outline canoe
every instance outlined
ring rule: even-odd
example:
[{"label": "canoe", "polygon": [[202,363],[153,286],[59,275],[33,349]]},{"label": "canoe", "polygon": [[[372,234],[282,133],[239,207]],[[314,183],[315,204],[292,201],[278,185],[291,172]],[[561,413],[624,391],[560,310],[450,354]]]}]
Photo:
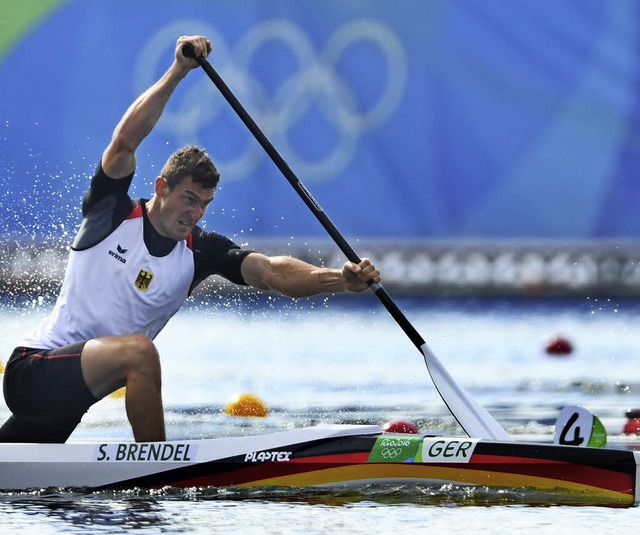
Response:
[{"label": "canoe", "polygon": [[530,489],[544,493],[546,502],[622,506],[638,505],[638,452],[621,449],[586,448],[534,442],[504,442],[470,438],[388,433],[374,425],[321,425],[261,435],[148,443],[120,442],[45,444],[0,444],[0,490],[9,491],[56,487],[90,489],[154,489],[166,487],[317,487],[409,484],[419,486],[446,485],[481,486],[493,489]]}]

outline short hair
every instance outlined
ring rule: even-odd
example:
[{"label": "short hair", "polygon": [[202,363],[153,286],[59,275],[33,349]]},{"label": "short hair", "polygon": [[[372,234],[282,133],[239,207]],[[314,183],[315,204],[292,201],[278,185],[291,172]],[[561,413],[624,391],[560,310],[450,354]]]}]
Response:
[{"label": "short hair", "polygon": [[185,178],[190,177],[192,181],[206,188],[216,189],[220,178],[220,174],[212,160],[204,149],[194,146],[187,146],[178,150],[171,155],[164,166],[161,172],[161,176],[166,180],[170,188],[173,188],[181,183]]}]

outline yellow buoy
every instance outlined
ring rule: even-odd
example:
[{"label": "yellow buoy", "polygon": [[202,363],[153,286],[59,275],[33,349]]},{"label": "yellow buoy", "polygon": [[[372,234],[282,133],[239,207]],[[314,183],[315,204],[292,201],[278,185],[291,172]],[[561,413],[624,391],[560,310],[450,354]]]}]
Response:
[{"label": "yellow buoy", "polygon": [[110,397],[117,399],[121,399],[125,397],[126,391],[126,387],[123,387],[115,391],[110,394]]},{"label": "yellow buoy", "polygon": [[0,362],[0,374],[4,373],[5,369],[4,363],[1,360]]},{"label": "yellow buoy", "polygon": [[265,405],[259,398],[252,394],[247,393],[235,395],[225,408],[225,413],[232,416],[247,417],[266,417],[269,413],[269,412]]}]

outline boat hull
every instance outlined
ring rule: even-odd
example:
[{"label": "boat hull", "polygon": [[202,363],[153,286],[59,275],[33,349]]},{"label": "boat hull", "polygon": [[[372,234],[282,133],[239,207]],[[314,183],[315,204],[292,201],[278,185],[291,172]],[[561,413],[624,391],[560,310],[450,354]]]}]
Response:
[{"label": "boat hull", "polygon": [[547,502],[626,506],[638,504],[638,453],[629,450],[584,448],[546,444],[490,441],[458,437],[435,437],[405,434],[386,434],[377,426],[334,425],[312,427],[265,435],[156,443],[110,442],[94,444],[74,443],[59,445],[31,444],[0,444],[0,489],[4,491],[58,487],[92,489],[118,488],[205,487],[308,487],[410,483],[423,486],[448,484],[508,489],[531,489],[543,493]]}]

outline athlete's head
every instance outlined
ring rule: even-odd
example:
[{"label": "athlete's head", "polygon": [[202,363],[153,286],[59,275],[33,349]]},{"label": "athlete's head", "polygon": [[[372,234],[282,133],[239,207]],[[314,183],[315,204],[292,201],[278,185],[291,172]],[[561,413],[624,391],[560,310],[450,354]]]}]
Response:
[{"label": "athlete's head", "polygon": [[219,181],[220,174],[213,162],[206,151],[195,146],[188,146],[174,152],[167,161],[161,172],[161,176],[165,179],[170,189],[174,188],[182,182],[185,178],[190,177],[193,182],[207,189],[215,189]]},{"label": "athlete's head", "polygon": [[212,161],[205,151],[193,146],[189,146],[177,151],[169,158],[155,184],[154,196],[147,205],[148,215],[153,225],[161,235],[177,240],[185,239],[204,215],[215,194],[220,175]]}]

